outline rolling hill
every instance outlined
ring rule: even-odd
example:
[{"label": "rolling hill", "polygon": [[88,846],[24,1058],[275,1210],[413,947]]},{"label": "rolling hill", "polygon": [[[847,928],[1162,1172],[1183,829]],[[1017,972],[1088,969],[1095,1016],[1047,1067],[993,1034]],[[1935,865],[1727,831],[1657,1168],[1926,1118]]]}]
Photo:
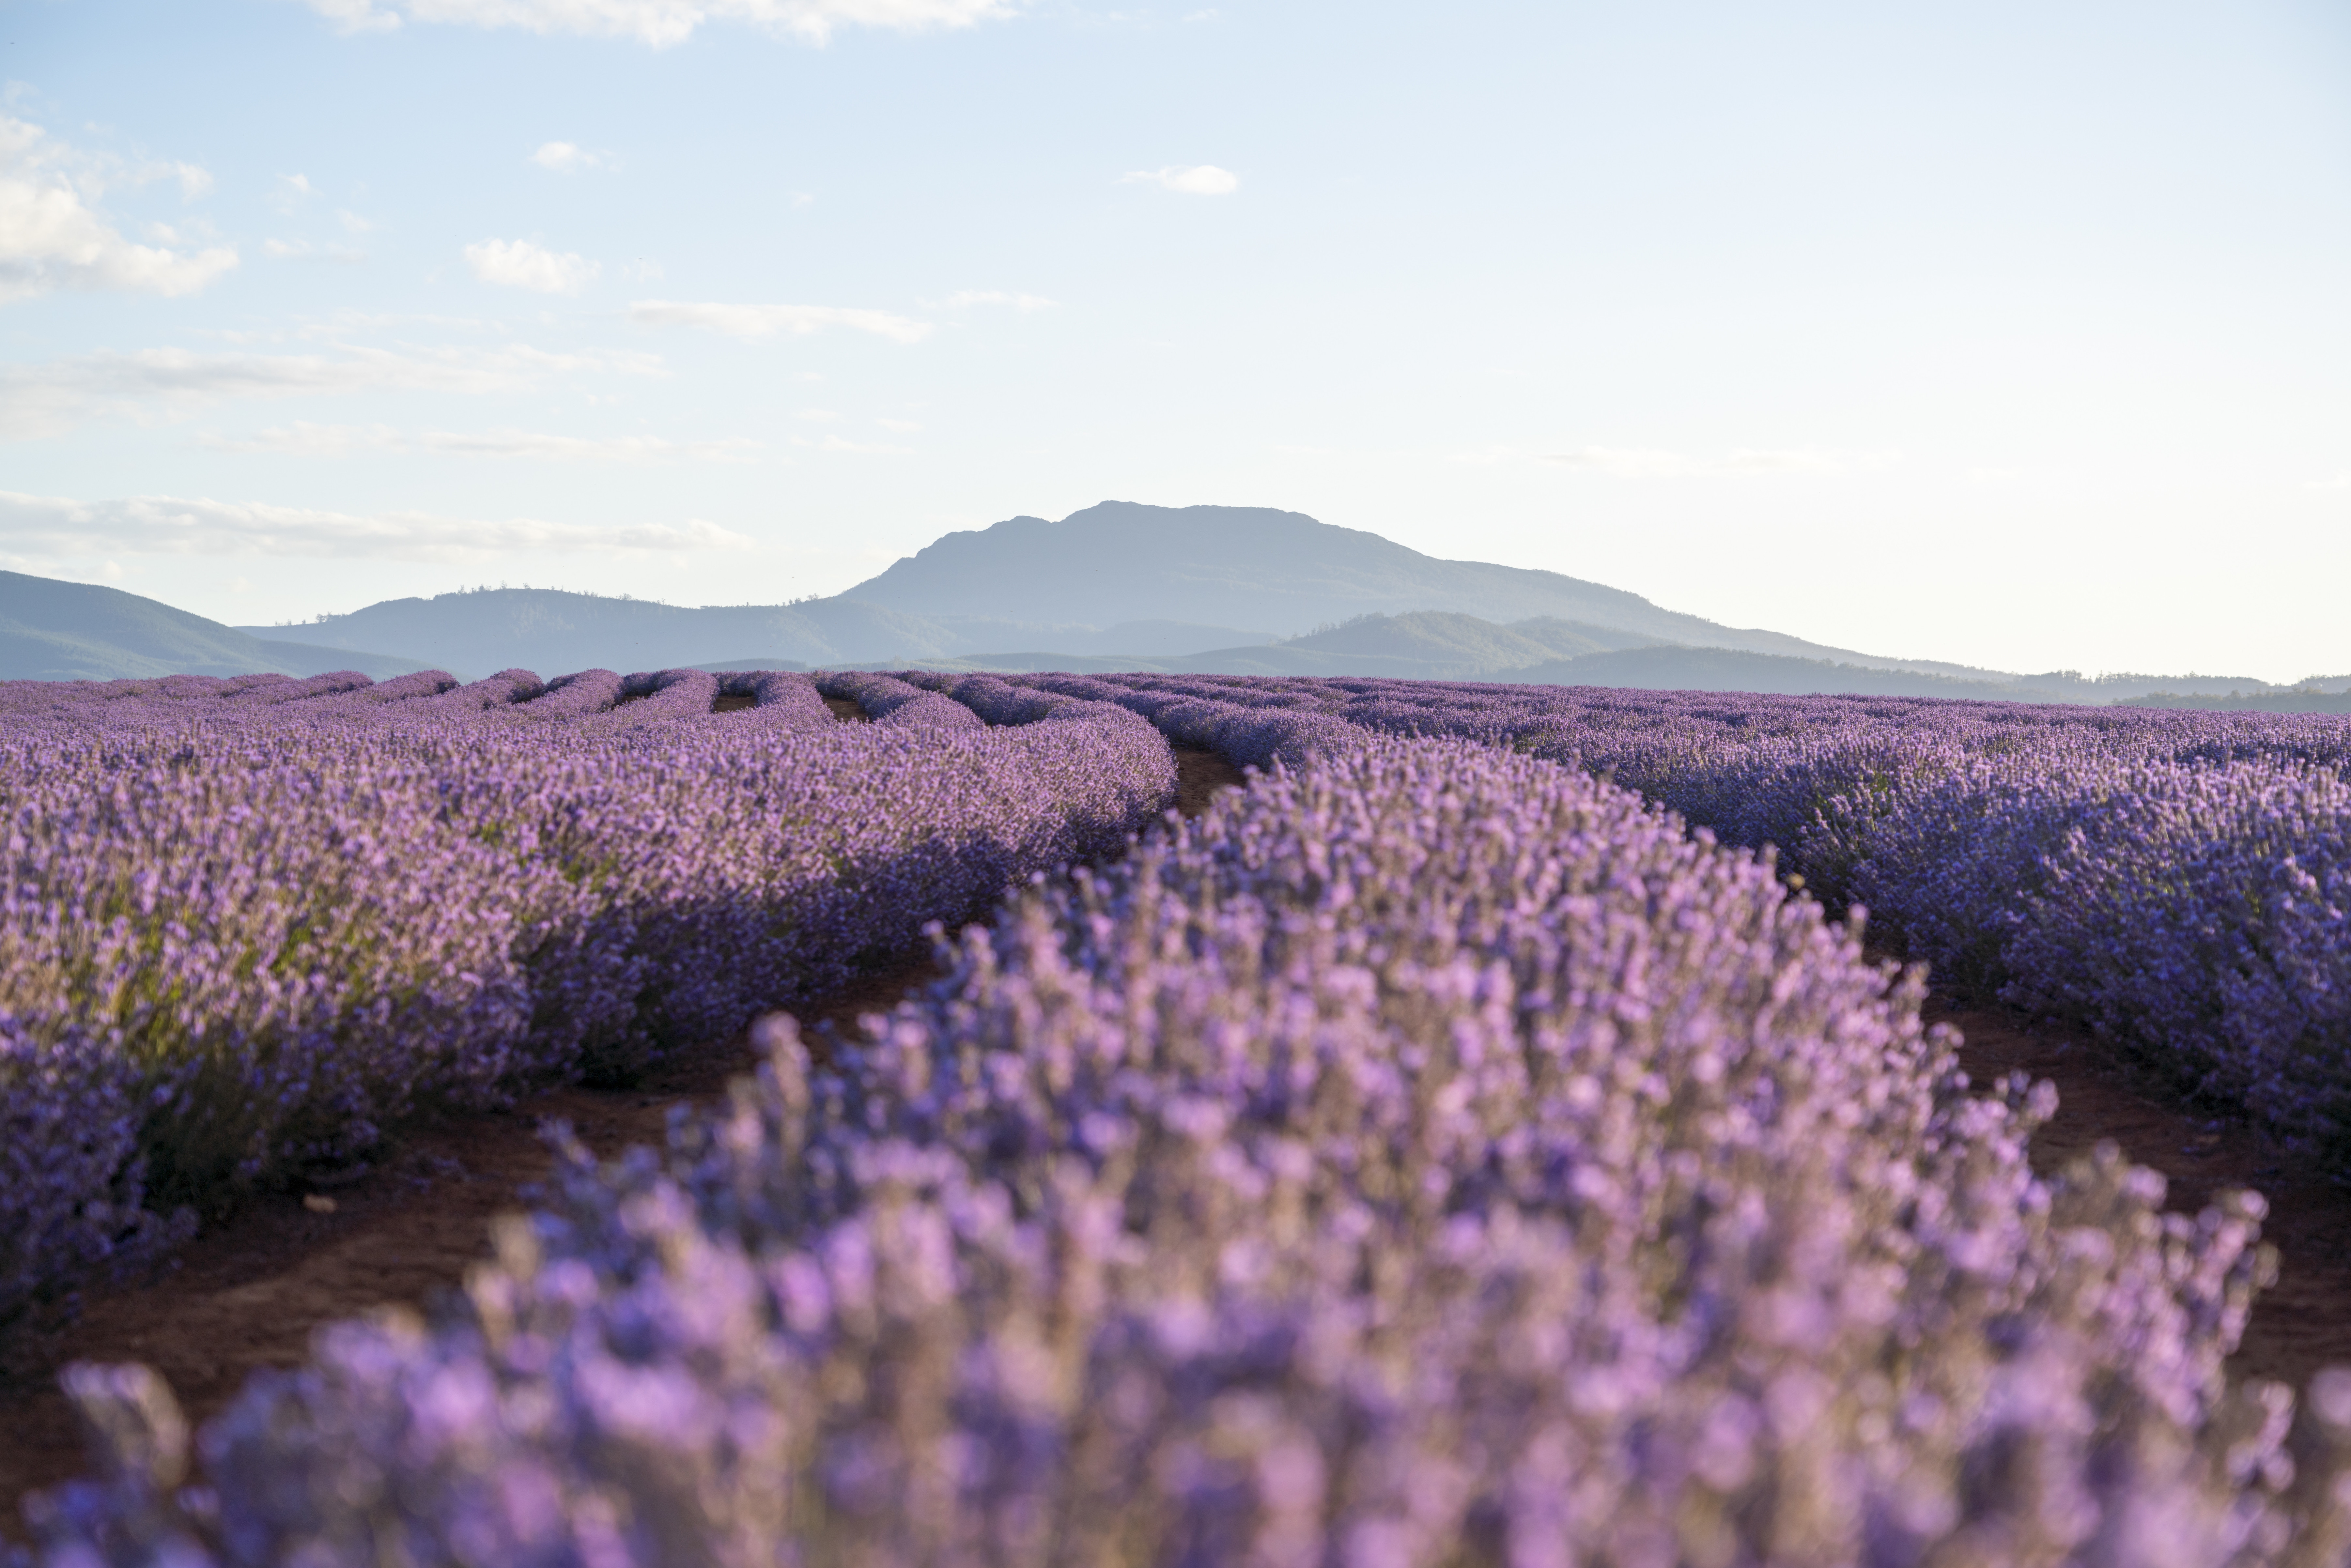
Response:
[{"label": "rolling hill", "polygon": [[270,672],[303,676],[351,668],[379,678],[431,667],[427,663],[369,653],[323,649],[299,643],[258,637],[135,594],[106,587],[0,571],[0,679],[138,679],[177,673],[221,675]]},{"label": "rolling hill", "polygon": [[[2188,691],[2247,694],[2240,706],[2257,705],[2260,692],[2280,690],[2244,677],[2114,675],[2088,679],[2072,671],[2026,676],[1985,671],[1953,674],[1660,642],[1605,628],[1540,617],[1505,626],[1447,612],[1368,617],[1318,632],[1269,644],[1235,647],[1171,657],[1079,657],[1050,651],[913,660],[922,667],[1010,672],[1053,670],[1439,679],[1658,689],[1742,691],[1789,695],[1846,694],[2103,705]],[[2179,697],[2179,706],[2205,700]]]}]

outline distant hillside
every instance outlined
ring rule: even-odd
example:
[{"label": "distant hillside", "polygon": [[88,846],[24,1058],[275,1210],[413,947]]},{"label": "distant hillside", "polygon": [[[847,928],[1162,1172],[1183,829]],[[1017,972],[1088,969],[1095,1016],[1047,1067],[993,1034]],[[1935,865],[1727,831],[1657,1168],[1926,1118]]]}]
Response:
[{"label": "distant hillside", "polygon": [[303,676],[350,668],[381,678],[430,667],[417,661],[262,639],[149,599],[111,588],[0,571],[0,679],[96,680],[152,677],[178,673],[220,675],[272,672]]},{"label": "distant hillside", "polygon": [[1593,653],[1489,674],[1490,679],[1518,683],[1667,690],[1716,691],[1786,695],[1901,695],[2017,702],[2110,702],[2114,698],[2011,681],[1976,680],[1719,648],[1654,647]]},{"label": "distant hillside", "polygon": [[1532,618],[1505,625],[1458,612],[1424,612],[1393,616],[1368,616],[1283,643],[1281,648],[1332,654],[1362,654],[1412,657],[1477,671],[1510,668],[1554,659],[1656,644],[1656,638],[1550,617]]},{"label": "distant hillside", "polygon": [[2351,714],[2351,677],[2318,677],[2292,688],[2250,691],[2239,690],[2220,695],[2159,692],[2129,700],[2127,706],[2220,712],[2245,712]]},{"label": "distant hillside", "polygon": [[1005,671],[1144,672],[1462,680],[1661,689],[1716,690],[1791,695],[1847,694],[2105,705],[2187,682],[2243,691],[2262,683],[2226,677],[2082,676],[2074,671],[2020,676],[1982,671],[1975,679],[1730,649],[1680,646],[1605,628],[1540,617],[1505,625],[1447,612],[1367,617],[1284,642],[1168,657],[1080,656],[1050,652],[985,653],[910,662],[932,668]]},{"label": "distant hillside", "polygon": [[812,665],[902,654],[910,657],[941,654],[964,646],[935,623],[878,607],[833,600],[783,605],[693,608],[550,590],[501,589],[381,601],[353,612],[290,627],[246,626],[246,632],[337,648],[380,648],[475,677],[516,665],[544,674],[604,666],[625,671],[762,660]]}]

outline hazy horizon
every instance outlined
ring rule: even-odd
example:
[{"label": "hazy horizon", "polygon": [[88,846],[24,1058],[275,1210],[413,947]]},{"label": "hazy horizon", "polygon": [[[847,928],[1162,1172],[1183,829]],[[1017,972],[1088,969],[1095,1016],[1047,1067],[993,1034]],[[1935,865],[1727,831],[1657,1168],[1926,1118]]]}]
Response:
[{"label": "hazy horizon", "polygon": [[230,624],[269,624],[500,580],[710,605],[836,594],[950,531],[1120,500],[1283,507],[1447,559],[1542,569],[1640,594],[1662,608],[1872,653],[2011,670],[2229,671],[2280,682],[2351,670],[2351,16],[2319,0],[1983,6],[1902,16],[1855,4],[1647,8],[1478,3],[1444,11],[1227,4],[1113,11],[1040,0],[0,0],[0,568],[117,586]]}]

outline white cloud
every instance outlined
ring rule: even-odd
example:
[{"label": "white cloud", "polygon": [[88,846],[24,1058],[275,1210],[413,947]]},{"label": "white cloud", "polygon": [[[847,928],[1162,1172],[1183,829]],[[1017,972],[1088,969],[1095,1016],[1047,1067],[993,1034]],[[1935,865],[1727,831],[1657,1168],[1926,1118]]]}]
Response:
[{"label": "white cloud", "polygon": [[305,174],[280,174],[269,198],[271,205],[283,215],[292,215],[319,193]]},{"label": "white cloud", "polygon": [[830,452],[864,455],[899,455],[911,454],[912,448],[895,445],[853,442],[837,434],[828,434],[821,438],[792,437],[792,444],[797,447]]},{"label": "white cloud", "polygon": [[628,38],[659,48],[684,42],[706,20],[743,23],[820,46],[839,28],[867,26],[903,32],[960,27],[1016,14],[1016,0],[303,0],[346,32],[394,29],[405,21]]},{"label": "white cloud", "polygon": [[946,308],[962,308],[976,306],[1004,306],[1027,313],[1052,308],[1057,302],[1049,298],[1027,294],[995,291],[964,290],[951,295],[940,304]]},{"label": "white cloud", "polygon": [[493,349],[391,350],[340,345],[335,355],[199,354],[179,350],[155,350],[129,354],[100,352],[36,364],[0,365],[0,439],[46,435],[106,413],[175,412],[234,398],[332,395],[386,390],[486,394],[526,389],[549,375],[575,376],[585,373],[659,373],[659,361],[650,356],[554,354],[519,344]]},{"label": "white cloud", "polygon": [[348,210],[339,210],[337,215],[340,223],[346,232],[353,234],[362,234],[372,232],[377,225],[373,222]]},{"label": "white cloud", "polygon": [[317,246],[308,241],[288,242],[272,238],[264,242],[262,252],[270,258],[283,260],[313,260],[342,264],[358,264],[367,260],[366,253],[347,247]]},{"label": "white cloud", "polygon": [[486,283],[552,294],[578,294],[601,273],[600,265],[575,253],[556,253],[527,241],[504,241],[493,239],[465,246],[464,256],[476,278]]},{"label": "white cloud", "polygon": [[1664,450],[1593,446],[1586,446],[1564,452],[1541,455],[1543,461],[1566,466],[1589,469],[1617,477],[1676,477],[1703,472],[1703,462],[1686,454]]},{"label": "white cloud", "polygon": [[411,512],[357,515],[307,508],[163,497],[141,497],[92,502],[0,492],[0,548],[24,557],[86,557],[99,553],[301,556],[444,561],[526,551],[695,551],[748,548],[749,538],[700,519],[613,528],[518,518],[486,522]]},{"label": "white cloud", "polygon": [[2351,469],[2338,473],[2330,478],[2307,482],[2304,488],[2319,491],[2351,491]]},{"label": "white cloud", "polygon": [[551,141],[544,143],[528,158],[527,162],[553,172],[564,172],[601,168],[607,165],[607,159],[568,141]]},{"label": "white cloud", "polygon": [[803,337],[835,325],[872,333],[903,343],[918,342],[933,329],[930,323],[877,310],[814,306],[692,303],[650,300],[632,303],[629,308],[630,319],[644,325],[698,327],[745,340],[762,339],[781,331]]},{"label": "white cloud", "polygon": [[345,33],[394,30],[401,25],[401,17],[394,12],[376,10],[370,0],[302,0],[315,12],[335,23]]},{"label": "white cloud", "polygon": [[1894,461],[1893,455],[1842,453],[1810,449],[1737,449],[1718,456],[1656,449],[1593,446],[1541,455],[1541,461],[1627,478],[1658,478],[1782,474],[1829,476],[1844,476],[1885,467]]},{"label": "white cloud", "polygon": [[1153,171],[1130,172],[1121,176],[1121,183],[1155,183],[1169,191],[1196,195],[1222,195],[1230,193],[1238,188],[1240,181],[1235,173],[1213,165],[1186,167],[1170,166]]},{"label": "white cloud", "polygon": [[181,164],[124,173],[110,161],[86,155],[55,141],[34,125],[0,114],[0,303],[63,288],[119,289],[177,296],[198,291],[237,265],[237,252],[228,247],[186,250],[140,245],[127,238],[93,207],[110,174],[138,183],[160,173],[176,174],[184,195],[201,194],[210,177],[193,165]]},{"label": "white cloud", "polygon": [[1843,476],[1886,466],[1891,460],[1890,455],[1842,453],[1810,449],[1735,449],[1718,461],[1717,471],[1727,473],[1763,473]]},{"label": "white cloud", "polygon": [[297,421],[290,425],[264,429],[246,438],[203,437],[204,444],[220,451],[338,459],[365,454],[430,454],[450,455],[632,463],[681,461],[753,462],[764,444],[743,438],[684,443],[645,436],[583,437],[504,429],[475,433],[440,431],[403,432],[388,425],[327,425]]}]

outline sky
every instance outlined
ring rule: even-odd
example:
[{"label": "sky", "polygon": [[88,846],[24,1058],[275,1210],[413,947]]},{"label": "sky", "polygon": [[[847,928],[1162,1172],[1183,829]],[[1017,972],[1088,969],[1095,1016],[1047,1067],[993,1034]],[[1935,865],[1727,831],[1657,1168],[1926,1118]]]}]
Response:
[{"label": "sky", "polygon": [[0,568],[113,585],[232,623],[273,624],[486,582],[629,593],[681,604],[774,602],[842,591],[947,531],[1115,500],[1283,507],[1446,557],[1542,568],[1639,592],[1666,607],[1870,652],[2010,669],[2231,674],[2281,681],[2351,672],[2351,9],[2337,0],[1981,0],[1966,5],[1713,1],[1092,5],[1061,0],[0,0]]}]

